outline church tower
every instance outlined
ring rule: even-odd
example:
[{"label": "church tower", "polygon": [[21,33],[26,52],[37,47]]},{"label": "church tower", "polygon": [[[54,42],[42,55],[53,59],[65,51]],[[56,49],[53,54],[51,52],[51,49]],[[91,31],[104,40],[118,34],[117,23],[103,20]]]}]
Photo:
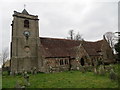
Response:
[{"label": "church tower", "polygon": [[11,71],[14,72],[22,72],[22,70],[30,71],[31,69],[35,67],[38,68],[38,51],[40,43],[39,34],[39,27],[38,20],[39,22],[38,16],[32,15],[29,14],[26,10],[25,8],[21,13],[14,11],[12,25],[11,23],[12,29],[12,34],[11,51]]}]

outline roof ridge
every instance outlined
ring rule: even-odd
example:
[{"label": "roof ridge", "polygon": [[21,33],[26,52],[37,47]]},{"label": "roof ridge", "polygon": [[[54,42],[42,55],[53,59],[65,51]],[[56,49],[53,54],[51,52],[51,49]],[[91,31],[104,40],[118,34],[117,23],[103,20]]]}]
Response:
[{"label": "roof ridge", "polygon": [[83,41],[89,43],[94,43],[103,41],[103,39],[95,41]]},{"label": "roof ridge", "polygon": [[78,40],[73,40],[60,38],[56,38],[44,37],[39,37],[41,40],[41,38],[45,39],[49,39],[60,40],[72,41],[76,41]]}]

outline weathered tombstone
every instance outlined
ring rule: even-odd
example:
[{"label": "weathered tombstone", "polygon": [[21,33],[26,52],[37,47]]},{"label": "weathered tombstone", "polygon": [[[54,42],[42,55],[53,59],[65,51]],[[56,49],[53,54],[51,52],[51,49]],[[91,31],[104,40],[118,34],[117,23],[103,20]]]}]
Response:
[{"label": "weathered tombstone", "polygon": [[98,74],[97,70],[98,69],[94,68],[94,74]]},{"label": "weathered tombstone", "polygon": [[36,74],[37,72],[36,67],[34,67],[33,70],[33,74]]},{"label": "weathered tombstone", "polygon": [[79,70],[79,67],[77,67],[77,70]]}]

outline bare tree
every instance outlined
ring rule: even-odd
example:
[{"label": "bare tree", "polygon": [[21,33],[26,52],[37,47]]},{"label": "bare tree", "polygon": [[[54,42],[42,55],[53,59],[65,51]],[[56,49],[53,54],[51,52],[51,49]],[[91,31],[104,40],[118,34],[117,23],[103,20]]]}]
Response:
[{"label": "bare tree", "polygon": [[113,50],[115,43],[115,38],[116,38],[113,32],[107,32],[104,34],[107,41]]},{"label": "bare tree", "polygon": [[67,37],[67,39],[76,40],[85,40],[81,37],[83,36],[78,32],[77,34],[73,32],[75,31],[74,30],[69,30],[69,37]]},{"label": "bare tree", "polygon": [[70,30],[69,33],[71,41],[72,40],[74,39],[74,30]]},{"label": "bare tree", "polygon": [[82,36],[83,35],[79,34],[79,31],[75,36],[75,40],[83,40]]},{"label": "bare tree", "polygon": [[9,55],[8,48],[4,48],[2,51],[1,59],[3,64],[3,68],[4,66],[4,65],[7,60]]}]

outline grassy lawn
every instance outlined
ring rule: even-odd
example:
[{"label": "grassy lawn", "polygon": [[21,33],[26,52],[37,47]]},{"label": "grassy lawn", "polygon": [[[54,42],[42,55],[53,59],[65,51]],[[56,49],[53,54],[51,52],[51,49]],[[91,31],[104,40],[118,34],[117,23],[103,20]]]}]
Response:
[{"label": "grassy lawn", "polygon": [[[65,71],[67,72],[51,73],[47,74],[43,73],[35,74],[36,75],[29,74],[30,76],[29,83],[30,81],[30,86],[27,88],[118,88],[118,83],[119,82],[115,81],[110,80],[109,75],[107,72],[104,76],[98,75],[96,75],[92,72],[87,72],[83,73],[79,71]],[[18,82],[22,84],[24,84],[24,77],[23,79],[22,75],[12,76],[8,76],[6,72],[4,72],[4,75],[2,77],[2,87],[5,88],[14,88],[16,84],[16,82]],[[118,73],[119,76],[120,74],[120,65],[112,65],[113,68],[116,73]],[[1,80],[1,76],[0,78]]]},{"label": "grassy lawn", "polygon": [[[105,76],[95,75],[94,73],[90,72],[83,73],[79,71],[67,71],[67,72],[51,73],[47,74],[41,73],[34,75],[30,75],[30,86],[27,88],[117,88],[118,86],[117,82],[113,81],[111,81],[107,75]],[[21,82],[23,81],[23,77],[19,75],[20,76],[9,76],[5,75],[7,76],[3,76],[2,81],[2,87],[5,88],[14,88],[14,87],[16,83],[16,81]]]}]

